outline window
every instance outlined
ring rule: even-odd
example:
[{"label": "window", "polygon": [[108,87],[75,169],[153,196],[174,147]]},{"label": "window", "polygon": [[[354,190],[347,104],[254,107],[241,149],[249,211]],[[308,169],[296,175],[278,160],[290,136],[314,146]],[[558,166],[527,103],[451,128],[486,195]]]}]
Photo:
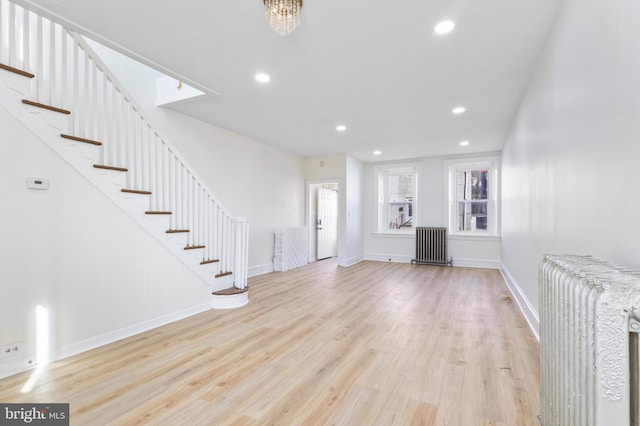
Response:
[{"label": "window", "polygon": [[403,233],[411,232],[416,225],[417,207],[417,198],[418,165],[395,165],[393,166],[379,166],[375,168],[378,186],[378,203],[377,207],[378,221],[377,232]]},{"label": "window", "polygon": [[449,208],[448,216],[449,232],[453,235],[481,235],[494,236],[498,235],[498,208],[497,204],[498,196],[498,174],[497,159],[484,159],[477,161],[469,162],[469,160],[459,161],[448,161],[449,193],[448,202]]},{"label": "window", "polygon": [[485,169],[477,170],[456,170],[456,204],[457,202],[456,225],[458,231],[487,231],[487,222],[488,202],[487,177],[488,171]]}]

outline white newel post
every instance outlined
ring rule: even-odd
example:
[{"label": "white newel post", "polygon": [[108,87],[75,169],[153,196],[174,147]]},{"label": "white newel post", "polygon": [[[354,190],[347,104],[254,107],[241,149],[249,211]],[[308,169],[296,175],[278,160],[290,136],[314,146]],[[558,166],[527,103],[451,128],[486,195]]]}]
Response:
[{"label": "white newel post", "polygon": [[232,219],[234,231],[234,264],[235,286],[242,289],[246,287],[248,271],[248,248],[249,228],[250,218],[235,218]]}]

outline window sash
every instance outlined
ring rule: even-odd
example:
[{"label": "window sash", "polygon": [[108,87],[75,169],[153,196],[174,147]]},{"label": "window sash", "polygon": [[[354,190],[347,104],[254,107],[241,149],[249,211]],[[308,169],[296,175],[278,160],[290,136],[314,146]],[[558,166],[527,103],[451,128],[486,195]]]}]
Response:
[{"label": "window sash", "polygon": [[447,200],[448,208],[446,214],[450,235],[467,236],[497,236],[499,232],[499,202],[497,198],[499,189],[499,179],[498,172],[500,159],[496,157],[486,157],[475,159],[459,161],[455,160],[445,160],[445,171],[448,183]]},{"label": "window sash", "polygon": [[[418,171],[416,166],[390,166],[388,167],[376,167],[375,171],[378,177],[378,203],[377,210],[378,214],[377,227],[377,232],[401,233],[411,231],[416,225],[418,189]],[[401,188],[396,188],[394,197],[391,196],[390,189],[390,178],[395,177],[405,178],[405,185],[411,175],[411,188],[403,193]]]},{"label": "window sash", "polygon": [[461,232],[473,231],[488,232],[489,228],[490,209],[488,200],[465,200],[463,201],[457,201],[457,212],[456,216],[457,230]]}]

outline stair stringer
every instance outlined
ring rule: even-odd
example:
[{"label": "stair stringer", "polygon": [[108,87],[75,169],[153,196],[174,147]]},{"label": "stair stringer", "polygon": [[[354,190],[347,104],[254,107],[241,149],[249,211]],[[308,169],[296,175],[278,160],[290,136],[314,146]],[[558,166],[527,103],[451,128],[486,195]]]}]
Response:
[{"label": "stair stringer", "polygon": [[113,202],[129,214],[134,220],[202,279],[212,292],[233,286],[234,274],[214,279],[215,274],[219,272],[217,263],[201,265],[202,256],[199,249],[193,250],[184,250],[186,243],[186,236],[179,234],[167,234],[166,231],[169,227],[168,217],[160,215],[146,215],[149,205],[148,195],[122,193],[126,179],[125,173],[116,171],[96,169],[92,165],[97,164],[99,156],[99,147],[89,145],[61,138],[60,134],[68,132],[69,116],[37,107],[22,104],[22,99],[29,99],[31,80],[0,68],[0,104],[39,139],[66,161]]}]

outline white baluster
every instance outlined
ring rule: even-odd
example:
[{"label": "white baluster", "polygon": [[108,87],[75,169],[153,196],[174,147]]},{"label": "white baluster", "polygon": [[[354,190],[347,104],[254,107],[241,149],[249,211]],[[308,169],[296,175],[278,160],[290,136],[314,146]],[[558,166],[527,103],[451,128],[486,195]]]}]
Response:
[{"label": "white baluster", "polygon": [[8,60],[5,55],[8,53],[8,49],[5,43],[6,38],[4,34],[4,30],[6,27],[5,18],[5,14],[4,10],[6,6],[6,2],[4,0],[0,0],[0,63],[8,64]]},{"label": "white baluster", "polygon": [[30,19],[30,12],[24,9],[23,10],[22,35],[22,69],[26,71],[31,71],[30,54],[31,51],[30,46],[30,27],[29,23]]},{"label": "white baluster", "polygon": [[48,28],[48,37],[47,61],[44,66],[48,66],[48,104],[55,106],[57,101],[56,96],[56,70],[55,27],[53,23],[47,20]]},{"label": "white baluster", "polygon": [[98,66],[99,76],[99,80],[98,95],[99,99],[98,120],[99,125],[96,132],[97,140],[104,144],[105,140],[106,131],[108,124],[107,114],[108,110],[108,85],[109,83],[106,75],[102,69]]},{"label": "white baluster", "polygon": [[205,240],[204,235],[204,222],[203,218],[204,210],[204,200],[202,187],[199,182],[195,181],[197,182],[197,203],[196,208],[198,231],[198,239],[197,237],[198,244],[203,245]]},{"label": "white baluster", "polygon": [[157,206],[158,202],[159,192],[157,176],[157,149],[156,136],[154,132],[150,137],[149,150],[149,188],[152,193],[150,203],[150,210],[158,210]]},{"label": "white baluster", "polygon": [[196,233],[195,224],[193,218],[193,178],[189,172],[187,175],[187,203],[186,203],[188,223],[188,227],[191,231],[188,238],[188,244],[193,246],[195,238],[195,231]]},{"label": "white baluster", "polygon": [[8,38],[8,50],[9,54],[8,61],[8,65],[15,66],[16,64],[16,47],[15,24],[15,6],[13,3],[9,3],[9,7]]},{"label": "white baluster", "polygon": [[82,50],[81,53],[82,60],[81,83],[80,81],[81,89],[81,110],[79,111],[79,118],[81,129],[81,137],[89,137],[90,128],[90,124],[92,117],[89,100],[90,100],[90,63],[86,51]]},{"label": "white baluster", "polygon": [[100,74],[96,64],[88,58],[91,63],[91,92],[89,96],[91,116],[89,123],[89,138],[93,140],[99,140],[100,138],[97,130],[100,128],[101,113],[100,109],[102,104],[99,94],[99,82]]},{"label": "white baluster", "polygon": [[171,188],[171,184],[169,178],[170,175],[168,171],[169,171],[170,158],[172,155],[170,148],[163,142],[164,154],[162,166],[162,172],[164,179],[164,185],[163,183],[164,191],[164,203],[163,210],[171,211],[171,207],[170,203],[171,199],[170,194]]},{"label": "white baluster", "polygon": [[223,245],[224,261],[225,268],[224,269],[225,272],[229,272],[231,269],[231,226],[229,218],[226,214],[224,217],[224,225],[223,229],[224,233]]},{"label": "white baluster", "polygon": [[152,177],[153,188],[152,189],[155,201],[154,210],[161,210],[163,192],[162,194],[162,184],[161,169],[162,147],[158,135],[154,132],[151,142],[150,149],[154,153],[151,157]]},{"label": "white baluster", "polygon": [[41,102],[42,97],[42,93],[44,89],[45,85],[44,78],[44,66],[43,43],[43,28],[42,17],[38,15],[37,19],[36,52],[36,58],[37,68],[36,77],[37,81],[36,94],[36,101]]},{"label": "white baluster", "polygon": [[204,227],[203,231],[205,249],[202,257],[206,260],[211,258],[211,241],[210,237],[211,215],[211,209],[210,200],[207,193],[205,191],[203,204],[204,208],[204,216],[203,223]]},{"label": "white baluster", "polygon": [[175,157],[172,152],[169,158],[169,164],[168,171],[170,188],[169,189],[169,210],[173,213],[170,218],[170,229],[177,229],[177,214],[176,191],[176,183],[177,177],[176,168],[177,162]]},{"label": "white baluster", "polygon": [[150,191],[149,178],[149,157],[150,153],[149,149],[150,141],[150,137],[151,131],[149,125],[145,123],[143,126],[142,137],[142,190]]},{"label": "white baluster", "polygon": [[129,142],[131,146],[131,150],[132,156],[130,160],[130,164],[129,173],[131,181],[131,189],[140,190],[139,178],[140,168],[139,162],[140,156],[140,152],[139,148],[140,144],[139,134],[140,128],[139,117],[136,111],[132,109],[130,124],[131,130],[131,134]]},{"label": "white baluster", "polygon": [[72,88],[73,108],[74,113],[70,117],[72,124],[69,132],[74,135],[79,135],[80,130],[78,117],[81,113],[80,108],[79,92],[80,76],[80,48],[75,42],[73,45],[73,50],[71,72],[71,78],[73,89]]},{"label": "white baluster", "polygon": [[68,83],[68,35],[65,29],[60,28],[61,33],[60,34],[60,103],[60,108],[70,108],[69,104]]}]

